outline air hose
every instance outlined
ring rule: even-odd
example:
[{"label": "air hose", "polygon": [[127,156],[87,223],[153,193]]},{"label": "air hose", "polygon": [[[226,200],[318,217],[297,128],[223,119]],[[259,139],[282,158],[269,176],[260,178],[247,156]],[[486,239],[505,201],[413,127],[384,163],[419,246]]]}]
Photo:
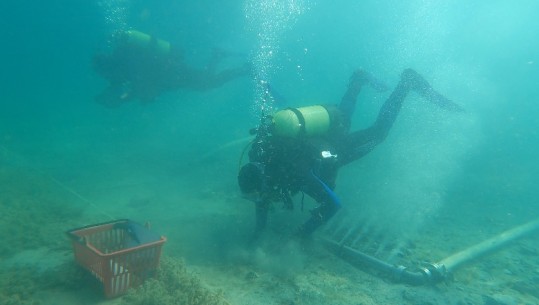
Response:
[{"label": "air hose", "polygon": [[390,276],[395,281],[413,285],[434,284],[446,279],[450,273],[454,272],[458,267],[498,250],[512,242],[536,231],[539,229],[539,218],[527,223],[506,231],[494,237],[449,256],[436,263],[427,264],[423,267],[411,269],[404,266],[394,265],[364,253],[353,248],[326,238],[321,239],[327,249],[351,264],[357,267],[362,268],[366,267]]}]

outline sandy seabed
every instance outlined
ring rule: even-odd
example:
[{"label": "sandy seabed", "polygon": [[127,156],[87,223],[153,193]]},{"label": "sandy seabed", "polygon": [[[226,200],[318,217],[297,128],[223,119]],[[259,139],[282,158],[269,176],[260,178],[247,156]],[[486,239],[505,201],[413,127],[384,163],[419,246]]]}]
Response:
[{"label": "sandy seabed", "polygon": [[[297,304],[416,304],[486,304],[539,304],[539,244],[535,238],[522,239],[500,251],[461,268],[444,281],[434,285],[415,286],[399,283],[372,270],[356,268],[326,250],[319,240],[332,235],[322,230],[308,242],[291,239],[292,228],[307,213],[282,211],[278,206],[273,213],[269,230],[258,243],[248,244],[252,213],[249,203],[238,197],[234,185],[208,185],[198,187],[195,179],[179,179],[163,183],[160,179],[137,175],[120,175],[125,178],[108,176],[85,184],[75,181],[76,190],[63,181],[36,170],[22,167],[0,167],[0,211],[0,304],[89,304]],[[114,217],[152,222],[155,231],[167,236],[158,277],[124,296],[110,300],[104,299],[102,286],[87,272],[76,265],[66,231],[79,226],[107,221]],[[523,222],[494,211],[489,215],[465,214],[455,207],[434,217],[406,242],[400,251],[399,263],[410,266],[419,266],[426,261],[434,262]],[[200,169],[183,176],[201,178],[212,173]],[[376,238],[371,238],[368,244],[376,249]]]}]

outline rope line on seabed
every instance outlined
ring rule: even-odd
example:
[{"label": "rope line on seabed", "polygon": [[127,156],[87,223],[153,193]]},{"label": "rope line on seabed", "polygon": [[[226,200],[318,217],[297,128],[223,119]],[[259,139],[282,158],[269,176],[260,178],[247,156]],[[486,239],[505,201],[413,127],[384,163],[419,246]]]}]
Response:
[{"label": "rope line on seabed", "polygon": [[[54,177],[46,172],[33,166],[30,166],[31,169],[37,172],[44,177],[49,179],[60,188],[74,196],[89,206],[93,208],[98,212],[104,216],[112,220],[116,219],[111,215],[105,212],[101,209],[94,203],[88,199],[83,196],[72,188],[68,186],[64,183]],[[7,154],[14,156],[27,165],[30,164],[27,159],[18,154],[13,153],[12,151],[8,149],[4,146],[0,145],[0,149],[1,149]]]}]

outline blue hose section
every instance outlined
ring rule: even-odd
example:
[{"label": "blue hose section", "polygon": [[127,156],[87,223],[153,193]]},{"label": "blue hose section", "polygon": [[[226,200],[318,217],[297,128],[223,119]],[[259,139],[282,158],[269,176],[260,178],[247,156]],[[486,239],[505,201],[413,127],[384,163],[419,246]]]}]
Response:
[{"label": "blue hose section", "polygon": [[322,186],[331,199],[334,205],[339,208],[341,207],[341,204],[340,200],[332,189],[325,184],[319,177],[315,175],[313,170],[311,170],[311,173],[312,175]]}]

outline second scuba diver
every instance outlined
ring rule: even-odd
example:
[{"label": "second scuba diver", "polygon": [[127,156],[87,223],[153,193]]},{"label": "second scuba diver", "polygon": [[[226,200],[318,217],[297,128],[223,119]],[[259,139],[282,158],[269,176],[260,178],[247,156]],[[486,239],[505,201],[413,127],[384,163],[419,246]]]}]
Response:
[{"label": "second scuba diver", "polygon": [[98,74],[108,80],[109,86],[95,98],[97,102],[109,107],[114,107],[133,100],[138,100],[144,103],[152,102],[162,93],[182,88],[202,91],[216,88],[230,81],[240,77],[250,75],[250,64],[245,64],[236,68],[224,69],[217,72],[217,65],[228,54],[215,48],[209,63],[203,68],[197,69],[185,63],[182,51],[174,47],[169,42],[135,30],[129,30],[115,34],[114,48],[111,53],[98,54],[94,58],[94,67]]}]

